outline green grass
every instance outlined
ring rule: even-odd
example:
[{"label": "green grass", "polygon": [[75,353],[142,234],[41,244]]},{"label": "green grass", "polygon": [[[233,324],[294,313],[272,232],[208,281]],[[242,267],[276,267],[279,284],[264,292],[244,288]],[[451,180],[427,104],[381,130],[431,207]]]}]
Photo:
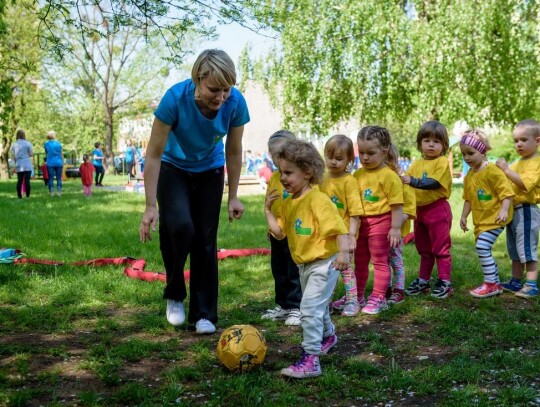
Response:
[{"label": "green grass", "polygon": [[[85,406],[124,406],[201,405],[219,406],[364,405],[523,406],[540,404],[540,300],[521,300],[509,295],[483,300],[474,299],[466,292],[482,282],[482,275],[474,249],[473,233],[462,234],[458,226],[461,204],[461,187],[455,186],[451,200],[454,216],[452,235],[454,297],[440,301],[427,296],[408,298],[404,303],[380,315],[349,318],[334,317],[340,339],[337,347],[322,359],[323,377],[302,382],[283,378],[277,373],[297,357],[290,349],[301,342],[301,332],[278,323],[260,321],[260,313],[273,305],[273,286],[268,257],[260,256],[220,261],[219,330],[234,324],[255,324],[264,334],[268,343],[267,359],[261,369],[245,374],[233,374],[222,368],[214,353],[219,335],[203,337],[169,326],[164,317],[163,284],[133,280],[124,276],[122,267],[22,265],[0,265],[0,406],[76,405]],[[147,270],[163,271],[157,234],[152,242],[142,245],[138,240],[138,225],[145,201],[142,195],[95,189],[93,198],[84,198],[79,180],[66,181],[63,196],[50,198],[42,182],[34,181],[31,200],[15,199],[15,181],[0,182],[0,246],[19,248],[31,258],[58,260],[67,263],[101,257],[130,256],[147,260]],[[261,195],[242,197],[247,209],[242,220],[229,225],[226,212],[222,211],[218,247],[227,248],[268,247]],[[503,278],[509,278],[510,271],[503,233],[493,248]],[[408,284],[415,276],[419,260],[413,244],[404,248]],[[106,184],[122,185],[126,178],[106,176]],[[336,295],[344,292],[340,281]]]}]

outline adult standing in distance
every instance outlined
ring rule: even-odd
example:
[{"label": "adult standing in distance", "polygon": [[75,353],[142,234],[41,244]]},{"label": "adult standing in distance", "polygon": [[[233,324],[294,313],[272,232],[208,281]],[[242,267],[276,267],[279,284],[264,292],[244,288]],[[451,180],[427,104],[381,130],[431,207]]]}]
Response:
[{"label": "adult standing in distance", "polygon": [[[160,223],[159,231],[160,247],[167,275],[164,297],[167,301],[166,319],[174,326],[181,325],[185,319],[183,302],[187,295],[183,272],[186,259],[190,254],[190,298],[188,324],[194,325],[198,335],[215,333],[217,320],[218,278],[217,255],[217,231],[224,186],[224,164],[227,168],[229,188],[228,199],[229,222],[242,216],[244,207],[237,197],[237,192],[242,163],[242,139],[244,126],[250,119],[245,99],[235,87],[236,73],[234,63],[223,50],[205,50],[199,55],[192,68],[191,78],[175,85],[166,92],[157,109],[146,154],[146,161],[144,174],[146,206],[140,225],[140,240],[144,242],[151,239],[151,229],[155,231],[158,219]],[[226,135],[225,147],[223,139]]]},{"label": "adult standing in distance", "polygon": [[56,132],[51,130],[47,134],[47,140],[44,144],[45,154],[46,152],[47,169],[49,177],[49,192],[52,197],[54,194],[54,179],[56,176],[57,184],[57,195],[61,197],[62,191],[62,182],[64,158],[62,147],[61,143],[56,140]]},{"label": "adult standing in distance", "polygon": [[95,171],[95,187],[103,187],[102,182],[104,175],[103,159],[104,157],[103,152],[101,148],[101,144],[99,141],[95,143],[95,149],[93,152],[93,160],[92,164],[94,165]]},{"label": "adult standing in distance", "polygon": [[12,145],[11,150],[15,165],[15,170],[17,174],[17,181],[16,190],[19,199],[22,199],[22,188],[24,183],[25,194],[27,198],[29,198],[31,189],[30,180],[33,169],[32,157],[33,155],[33,148],[31,143],[26,140],[25,133],[23,130],[18,130],[16,134],[16,142]]}]

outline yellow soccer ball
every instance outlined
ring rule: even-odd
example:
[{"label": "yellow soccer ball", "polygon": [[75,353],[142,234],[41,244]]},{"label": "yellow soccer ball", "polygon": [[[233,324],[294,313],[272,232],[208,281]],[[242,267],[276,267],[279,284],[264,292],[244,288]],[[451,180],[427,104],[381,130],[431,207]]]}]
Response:
[{"label": "yellow soccer ball", "polygon": [[218,342],[216,351],[218,359],[231,371],[247,371],[262,364],[264,360],[267,348],[266,342],[264,337],[260,331],[251,325],[235,325],[228,328],[222,333]]}]

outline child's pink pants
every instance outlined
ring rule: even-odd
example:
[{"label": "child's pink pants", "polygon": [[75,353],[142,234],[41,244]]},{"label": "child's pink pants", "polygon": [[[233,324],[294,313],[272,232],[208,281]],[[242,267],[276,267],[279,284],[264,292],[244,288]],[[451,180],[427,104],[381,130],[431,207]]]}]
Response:
[{"label": "child's pink pants", "polygon": [[451,275],[452,261],[450,251],[451,245],[450,230],[452,222],[452,214],[449,202],[445,199],[440,199],[426,206],[417,207],[417,217],[414,222],[415,244],[418,252],[421,258],[420,263],[419,278],[429,281],[436,261],[438,272],[438,278],[443,280],[450,281]]},{"label": "child's pink pants", "polygon": [[391,212],[382,215],[361,217],[359,236],[355,253],[355,273],[357,282],[358,294],[358,299],[361,300],[364,296],[366,284],[369,276],[369,261],[373,262],[374,272],[373,294],[381,298],[385,298],[386,291],[390,280],[389,253],[390,246],[387,235],[391,227]]}]

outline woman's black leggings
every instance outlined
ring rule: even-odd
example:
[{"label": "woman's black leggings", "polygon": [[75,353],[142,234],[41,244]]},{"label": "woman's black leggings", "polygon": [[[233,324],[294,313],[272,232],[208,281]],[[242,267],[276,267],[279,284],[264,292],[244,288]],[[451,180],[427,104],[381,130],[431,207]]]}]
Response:
[{"label": "woman's black leggings", "polygon": [[22,172],[17,172],[17,183],[16,187],[18,198],[21,199],[22,197],[22,189],[23,181],[25,186],[25,191],[26,197],[30,197],[31,184],[30,186],[31,171],[20,171]]},{"label": "woman's black leggings", "polygon": [[167,275],[167,282],[164,292],[164,298],[183,302],[187,295],[184,277],[184,267],[189,253],[190,256],[190,294],[188,322],[193,324],[202,318],[217,323],[218,278],[217,255],[217,233],[224,186],[224,171],[222,167],[201,173],[192,173],[184,171],[168,163],[162,162],[158,181],[157,198],[159,206],[159,225],[160,247]]}]

